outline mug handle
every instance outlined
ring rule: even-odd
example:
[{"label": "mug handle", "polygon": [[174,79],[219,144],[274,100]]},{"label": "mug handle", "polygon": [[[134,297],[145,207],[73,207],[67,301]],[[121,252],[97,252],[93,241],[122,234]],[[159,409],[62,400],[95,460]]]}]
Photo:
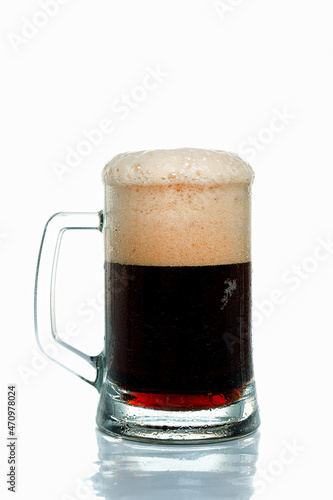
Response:
[{"label": "mug handle", "polygon": [[[89,356],[63,340],[59,337],[56,326],[55,303],[55,290],[58,259],[62,240],[64,233],[69,230],[97,230],[102,232],[103,228],[103,211],[98,212],[61,212],[53,215],[46,224],[43,234],[38,258],[35,282],[34,299],[34,317],[36,341],[39,347],[45,356],[99,390],[103,376],[103,370],[104,358],[103,353],[96,356]],[[90,380],[59,361],[48,353],[42,345],[39,333],[39,326],[42,312],[38,310],[39,298],[50,293],[50,318],[46,321],[50,322],[44,329],[50,329],[53,341],[67,349],[83,359],[96,369],[96,373],[95,380]]]}]

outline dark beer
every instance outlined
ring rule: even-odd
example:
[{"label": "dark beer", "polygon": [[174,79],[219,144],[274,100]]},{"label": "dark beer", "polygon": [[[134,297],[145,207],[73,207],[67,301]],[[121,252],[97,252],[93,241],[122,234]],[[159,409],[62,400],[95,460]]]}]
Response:
[{"label": "dark beer", "polygon": [[108,378],[113,381],[122,389],[128,402],[147,407],[170,409],[208,408],[227,404],[238,398],[252,377],[250,330],[250,263],[213,266],[190,266],[180,267],[124,265],[106,262],[106,322]]}]

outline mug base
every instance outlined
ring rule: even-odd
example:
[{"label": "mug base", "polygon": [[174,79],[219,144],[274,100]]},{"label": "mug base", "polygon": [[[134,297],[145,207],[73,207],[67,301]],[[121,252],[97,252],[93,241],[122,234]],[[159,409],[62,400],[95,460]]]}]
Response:
[{"label": "mug base", "polygon": [[122,399],[121,394],[114,385],[107,381],[102,388],[96,421],[99,429],[110,435],[143,442],[157,442],[167,444],[192,444],[205,443],[235,439],[246,436],[256,431],[260,424],[259,413],[254,382],[250,383],[243,392],[242,397],[230,404],[209,409],[191,410],[162,410],[133,406]]}]

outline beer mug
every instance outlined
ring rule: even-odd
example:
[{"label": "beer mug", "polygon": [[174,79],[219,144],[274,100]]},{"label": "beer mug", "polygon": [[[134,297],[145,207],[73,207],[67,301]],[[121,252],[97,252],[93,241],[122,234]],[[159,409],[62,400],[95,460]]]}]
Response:
[{"label": "beer mug", "polygon": [[[35,317],[36,337],[41,349],[50,358],[39,339],[38,328],[39,267],[43,265],[50,275],[51,307],[50,331],[54,340],[84,359],[96,369],[96,378],[90,381],[68,366],[63,366],[94,386],[100,393],[97,420],[98,427],[106,433],[143,441],[159,440],[168,443],[195,443],[235,438],[253,433],[260,425],[253,370],[251,340],[251,236],[250,213],[251,186],[254,175],[250,166],[234,154],[221,151],[184,148],[119,154],[105,166],[102,176],[105,187],[105,209],[98,213],[61,213],[51,217],[45,228],[38,261],[35,292]],[[57,263],[62,237],[65,230],[94,229],[103,233],[105,253],[105,339],[103,351],[97,356],[89,356],[61,339],[57,333],[54,299]],[[47,270],[44,244],[53,237],[54,242],[53,257]]]}]

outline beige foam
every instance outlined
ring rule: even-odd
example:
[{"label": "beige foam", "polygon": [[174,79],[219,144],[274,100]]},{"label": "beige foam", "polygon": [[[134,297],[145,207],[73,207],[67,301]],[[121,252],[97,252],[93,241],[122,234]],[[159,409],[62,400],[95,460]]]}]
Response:
[{"label": "beige foam", "polygon": [[183,148],[179,149],[144,151],[120,154],[116,156],[105,166],[102,174],[104,183],[110,185],[133,185],[142,184],[149,185],[177,183],[216,184],[223,182],[252,182],[254,176],[253,171],[248,164],[235,154],[223,151],[209,150],[190,148]]},{"label": "beige foam", "polygon": [[[105,252],[107,261],[124,264],[160,266],[198,266],[250,262],[250,186],[253,179],[253,173],[250,167],[232,154],[212,151],[183,149],[178,150],[137,153],[119,155],[104,169],[103,178],[105,183],[106,197]],[[184,157],[189,158],[190,165],[184,170]],[[132,170],[136,163],[140,157],[140,169]],[[174,174],[169,179],[167,172]],[[157,157],[161,163],[157,165]],[[200,168],[200,175],[196,172]]]}]

